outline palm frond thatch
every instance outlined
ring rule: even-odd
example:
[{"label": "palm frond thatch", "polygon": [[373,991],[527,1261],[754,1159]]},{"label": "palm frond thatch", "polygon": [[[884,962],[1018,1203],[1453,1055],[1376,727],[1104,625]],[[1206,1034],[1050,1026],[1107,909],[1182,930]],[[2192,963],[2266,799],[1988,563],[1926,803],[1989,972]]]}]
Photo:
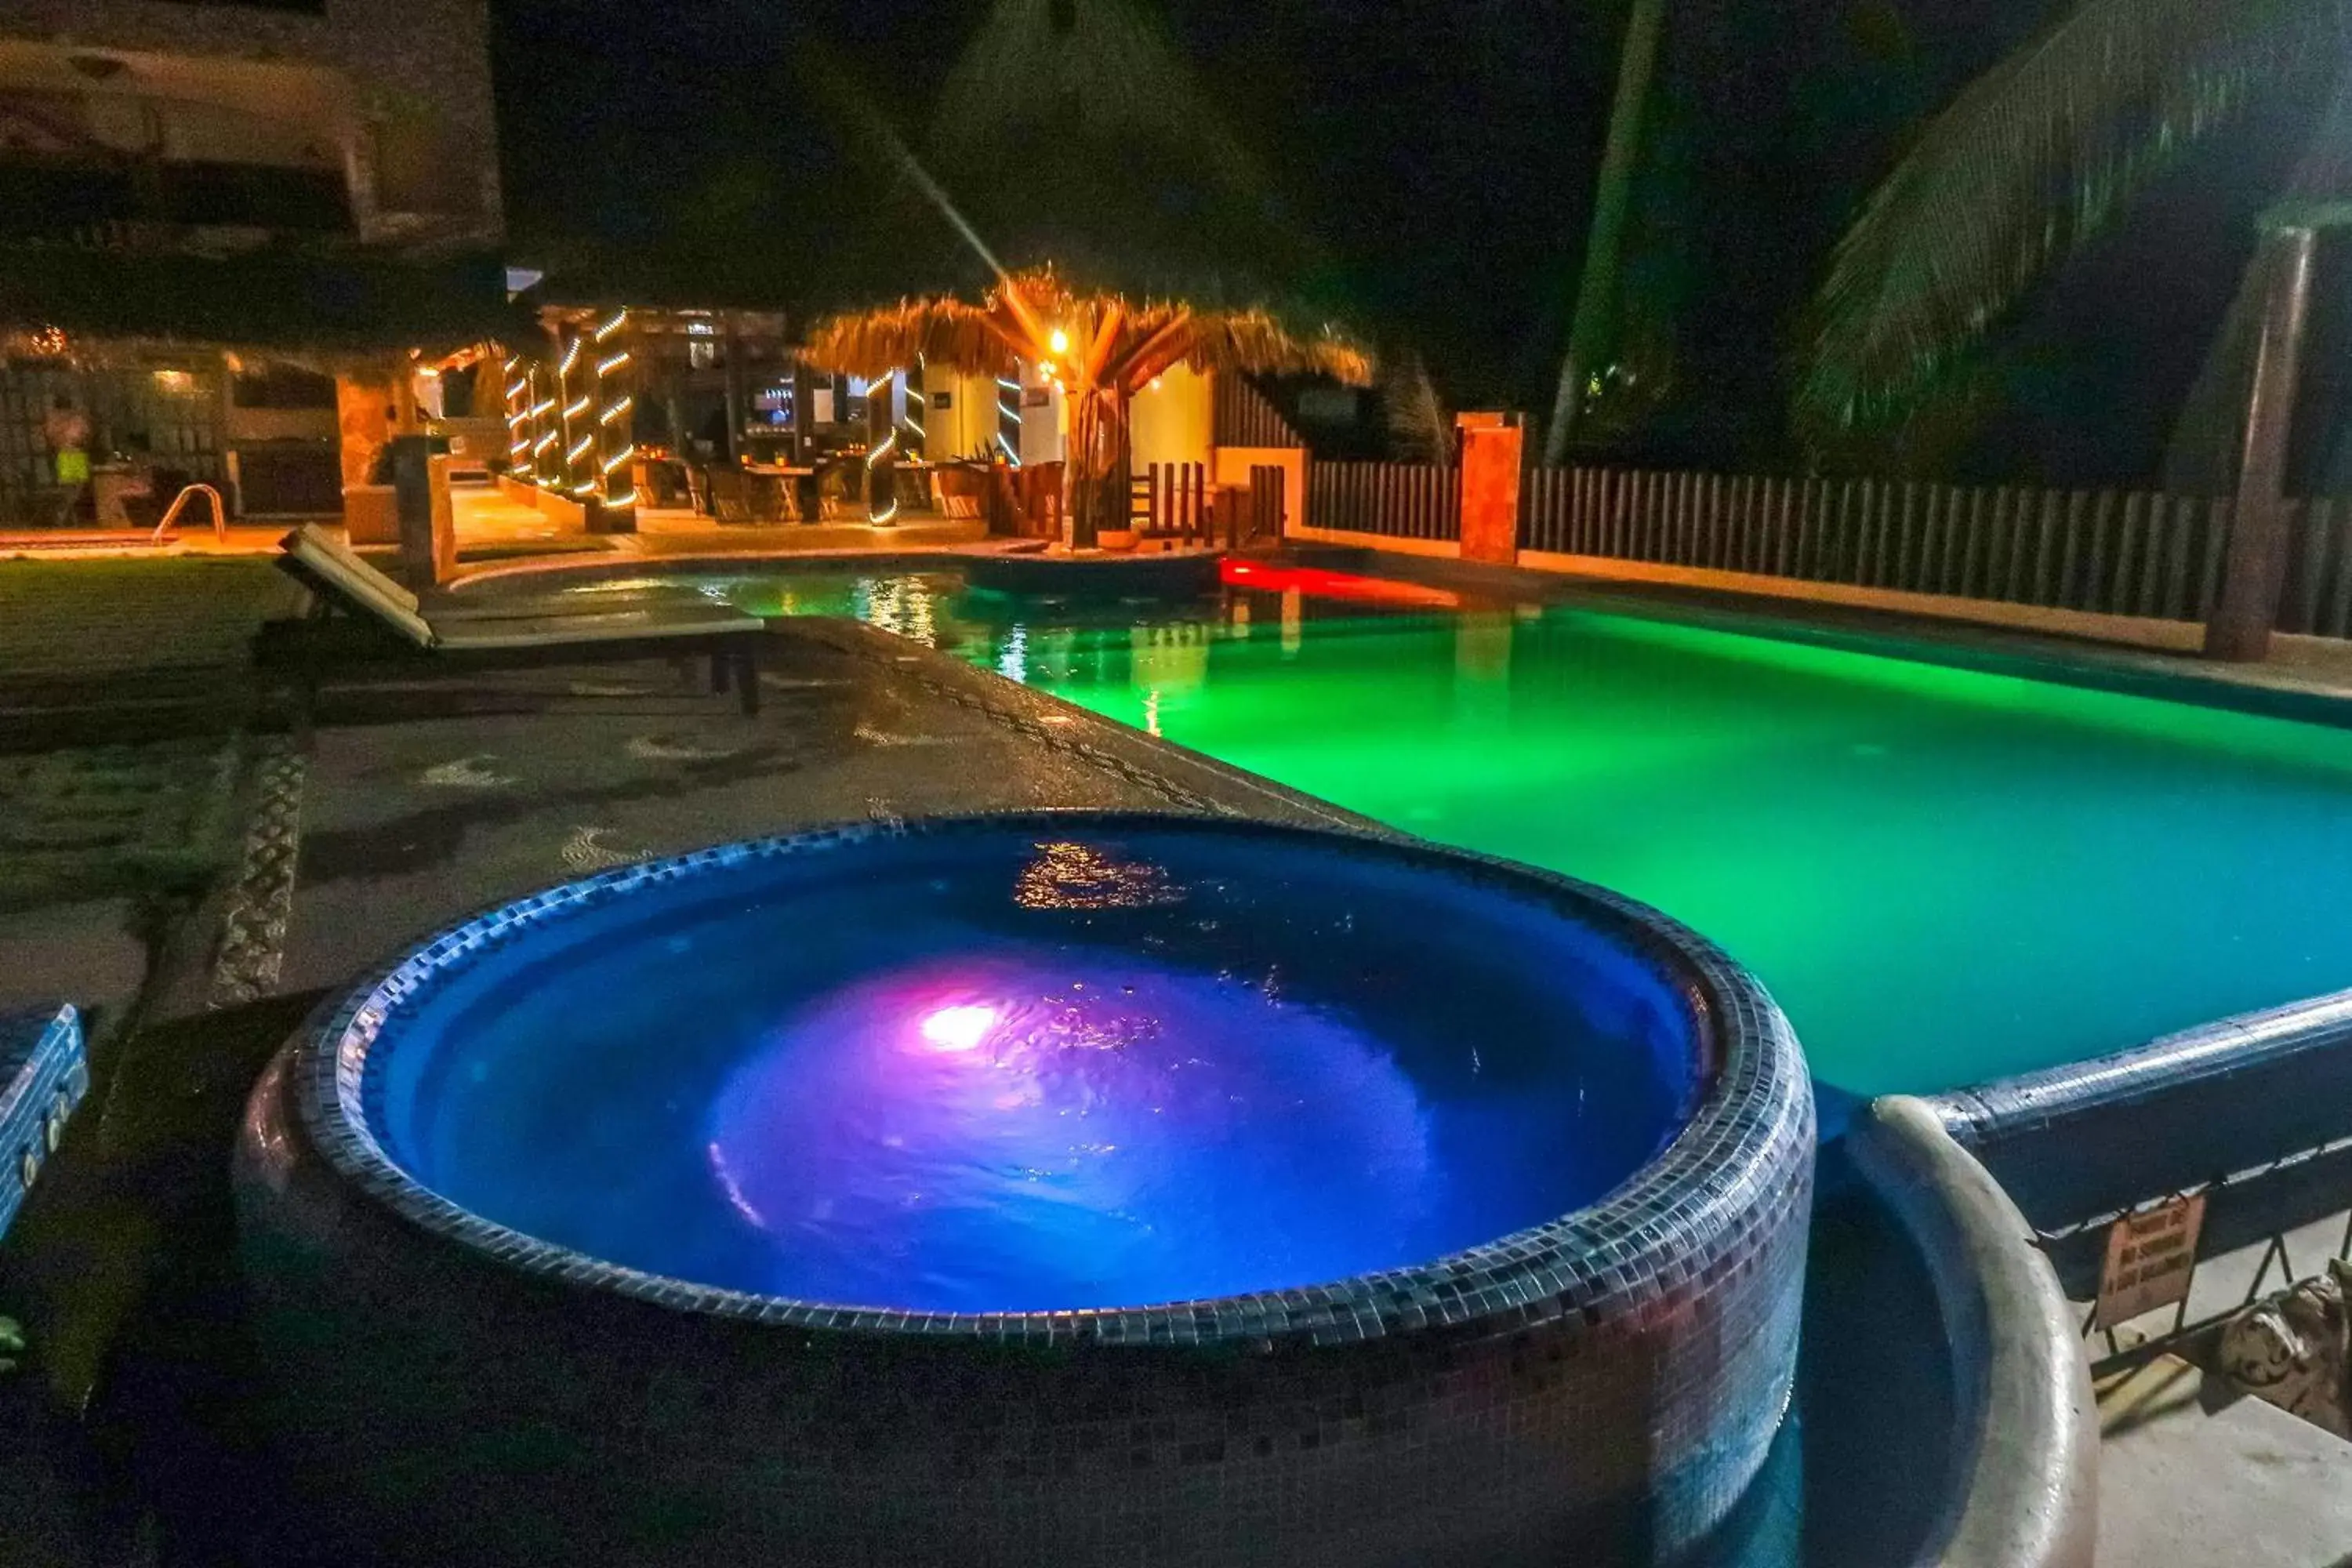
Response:
[{"label": "palm frond thatch", "polygon": [[1075,138],[1127,153],[1141,143],[1163,142],[1181,149],[1189,164],[1217,181],[1244,184],[1255,178],[1250,161],[1219,117],[1159,16],[1139,0],[998,0],[949,75],[933,117],[932,157],[952,172],[987,167],[1004,148],[1001,143],[1032,129],[1066,147]]},{"label": "palm frond thatch", "polygon": [[1402,460],[1444,466],[1451,463],[1453,453],[1453,423],[1421,353],[1410,350],[1383,356],[1381,393],[1391,452]]},{"label": "palm frond thatch", "polygon": [[1008,374],[1019,361],[1043,358],[1051,331],[1060,330],[1079,345],[1099,345],[1105,378],[1137,386],[1180,363],[1198,371],[1322,374],[1349,384],[1368,385],[1373,371],[1370,354],[1336,327],[1297,327],[1265,307],[1223,309],[1163,299],[1136,302],[1114,294],[1074,291],[1053,271],[1040,269],[1008,278],[979,303],[948,296],[917,298],[833,318],[814,327],[802,351],[807,361],[822,369],[875,379],[920,361],[977,374]]},{"label": "palm frond thatch", "polygon": [[[1330,284],[1328,260],[1293,220],[1283,198],[1207,94],[1163,16],[1163,0],[995,0],[950,73],[930,122],[922,159],[961,226],[967,223],[998,266],[1015,272],[1052,266],[1075,284],[1135,299],[1167,297],[1233,308]],[[932,288],[970,281],[961,272]]]},{"label": "palm frond thatch", "polygon": [[1798,422],[1816,439],[1898,416],[1962,350],[1979,340],[2047,268],[2100,227],[2149,180],[2242,110],[2259,92],[2308,71],[2338,69],[2352,38],[2352,5],[2346,0],[2089,0],[1978,81],[1929,126],[1920,142],[1876,192],[1840,247],[1817,303],[1811,356],[1798,395]]}]

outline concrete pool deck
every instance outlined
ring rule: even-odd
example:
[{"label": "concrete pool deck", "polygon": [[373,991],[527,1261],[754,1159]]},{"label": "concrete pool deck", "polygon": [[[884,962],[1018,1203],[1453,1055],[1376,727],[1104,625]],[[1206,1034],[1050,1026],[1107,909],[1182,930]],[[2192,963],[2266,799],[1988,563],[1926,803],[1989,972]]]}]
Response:
[{"label": "concrete pool deck", "polygon": [[[1327,809],[855,626],[811,622],[779,633],[764,716],[754,723],[676,678],[667,665],[364,685],[329,702],[310,755],[263,747],[247,781],[253,826],[230,883],[163,955],[137,1035],[117,1043],[107,1099],[85,1114],[0,1265],[0,1300],[31,1318],[39,1344],[30,1377],[0,1388],[0,1426],[21,1433],[26,1386],[36,1384],[77,1405],[98,1390],[106,1423],[151,1465],[218,1392],[203,1362],[221,1350],[217,1297],[234,1289],[190,1246],[226,1245],[216,1159],[254,1070],[326,986],[454,916],[552,881],[672,848],[846,817],[1059,804],[1327,816]],[[2205,1437],[2176,1407],[2167,1425],[2208,1475],[2229,1478],[2263,1460],[2242,1442]],[[63,1511],[27,1518],[26,1539],[42,1537],[47,1518],[78,1539],[76,1459],[30,1487]],[[2178,1474],[2107,1490],[2107,1516],[2183,1507]],[[2328,1510],[2312,1506],[2313,1527],[2279,1562],[2333,1563]],[[236,1509],[234,1469],[203,1479],[221,1495],[180,1500],[200,1520]],[[2273,1469],[2299,1498],[2343,1489],[2340,1469]],[[75,972],[69,941],[52,968],[61,977]],[[159,1296],[175,1302],[176,1316],[149,1317]],[[0,930],[0,967],[18,954]]]},{"label": "concrete pool deck", "polygon": [[151,947],[126,935],[121,907],[43,909],[0,922],[0,969],[43,991],[112,1003],[95,1091],[0,1253],[0,1308],[25,1321],[34,1346],[20,1375],[0,1382],[0,1438],[16,1457],[25,1506],[0,1535],[0,1564],[119,1562],[139,1523],[106,1475],[133,1477],[147,1506],[165,1508],[187,1562],[250,1560],[234,1542],[251,1510],[250,1436],[223,1402],[241,1378],[226,1180],[228,1142],[253,1077],[325,989],[455,917],[546,885],[656,854],[840,820],[1059,806],[1230,814],[1309,824],[1350,821],[1343,815],[956,667],[902,669],[900,645],[866,627],[810,625],[776,637],[761,717],[751,721],[664,663],[371,684],[331,690],[309,752],[258,736],[241,796],[247,827],[226,882],[172,937]]}]

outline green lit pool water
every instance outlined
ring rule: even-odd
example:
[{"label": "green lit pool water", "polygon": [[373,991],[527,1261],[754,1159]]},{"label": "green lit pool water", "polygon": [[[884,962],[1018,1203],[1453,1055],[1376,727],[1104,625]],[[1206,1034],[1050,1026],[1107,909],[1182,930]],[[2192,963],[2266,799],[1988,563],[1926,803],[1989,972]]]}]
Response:
[{"label": "green lit pool water", "polygon": [[1575,608],[1402,615],[1254,593],[1178,605],[1022,599],[966,590],[954,575],[706,579],[711,588],[764,614],[853,614],[1192,748],[1412,832],[1566,871],[1656,905],[1709,935],[1758,972],[1794,1021],[1820,1078],[1855,1093],[1938,1089],[2106,1052],[2230,1014],[2352,985],[2352,731]]}]

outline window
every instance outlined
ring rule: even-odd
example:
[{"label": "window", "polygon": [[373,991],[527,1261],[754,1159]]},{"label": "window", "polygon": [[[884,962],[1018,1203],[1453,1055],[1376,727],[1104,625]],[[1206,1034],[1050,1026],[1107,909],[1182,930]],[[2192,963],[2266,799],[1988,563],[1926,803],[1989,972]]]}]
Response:
[{"label": "window", "polygon": [[237,408],[268,410],[332,409],[337,405],[335,380],[292,366],[271,364],[249,368],[235,376],[232,386],[232,401]]}]

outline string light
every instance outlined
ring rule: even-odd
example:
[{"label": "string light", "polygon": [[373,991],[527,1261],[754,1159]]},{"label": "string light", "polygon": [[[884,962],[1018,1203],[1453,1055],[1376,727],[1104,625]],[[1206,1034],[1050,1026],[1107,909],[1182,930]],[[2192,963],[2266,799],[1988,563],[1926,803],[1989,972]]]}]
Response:
[{"label": "string light", "polygon": [[886,434],[886,437],[867,454],[866,463],[869,470],[879,465],[896,448],[898,438],[896,431]]},{"label": "string light", "polygon": [[622,351],[600,362],[596,367],[599,377],[608,376],[616,369],[630,363],[632,357],[628,352]]},{"label": "string light", "polygon": [[594,442],[593,437],[583,438],[567,453],[566,463],[577,462],[593,448]]},{"label": "string light", "polygon": [[1019,391],[1022,384],[1016,379],[1009,379],[999,375],[996,379],[999,386],[1009,390]]},{"label": "string light", "polygon": [[533,456],[537,455],[558,444],[560,437],[554,434],[549,434],[539,441],[532,448]]},{"label": "string light", "polygon": [[895,521],[900,509],[895,496],[889,507],[885,512],[873,514],[870,519],[871,523],[876,526],[887,525]]},{"label": "string light", "polygon": [[556,399],[549,398],[537,405],[530,410],[527,417],[533,418],[541,417],[553,411],[557,405]]},{"label": "string light", "polygon": [[503,363],[503,373],[510,374],[515,372],[521,362],[521,357],[518,355],[508,358]]},{"label": "string light", "polygon": [[573,369],[581,356],[585,340],[575,337],[559,367],[558,374],[567,374]]},{"label": "string light", "polygon": [[592,404],[592,400],[588,395],[584,395],[563,410],[563,417],[567,420],[572,419],[586,412]]},{"label": "string light", "polygon": [[1021,458],[1012,447],[1001,431],[996,437],[997,446],[1003,449],[1013,468],[1018,468],[1024,466]]},{"label": "string light", "polygon": [[529,453],[531,449],[530,444],[527,439],[515,441],[510,446],[510,455],[520,457]]},{"label": "string light", "polygon": [[598,486],[593,481],[572,486],[572,494],[580,498],[590,498],[595,496]]},{"label": "string light", "polygon": [[529,384],[527,380],[518,380],[508,386],[506,395],[510,400],[522,395],[528,391]]},{"label": "string light", "polygon": [[634,407],[634,397],[625,397],[605,410],[600,417],[600,423],[608,426],[626,416]]},{"label": "string light", "polygon": [[1001,415],[1005,418],[1017,422],[1023,417],[1017,407],[1000,401],[998,406]]},{"label": "string light", "polygon": [[601,472],[608,476],[630,461],[635,454],[636,448],[632,445],[625,447],[619,453],[604,462]]},{"label": "string light", "polygon": [[595,342],[602,343],[620,330],[627,322],[629,311],[625,308],[612,320],[597,329],[594,334]]},{"label": "string light", "polygon": [[639,493],[634,487],[625,495],[611,499],[605,503],[610,507],[617,509],[635,507],[639,501]]}]

